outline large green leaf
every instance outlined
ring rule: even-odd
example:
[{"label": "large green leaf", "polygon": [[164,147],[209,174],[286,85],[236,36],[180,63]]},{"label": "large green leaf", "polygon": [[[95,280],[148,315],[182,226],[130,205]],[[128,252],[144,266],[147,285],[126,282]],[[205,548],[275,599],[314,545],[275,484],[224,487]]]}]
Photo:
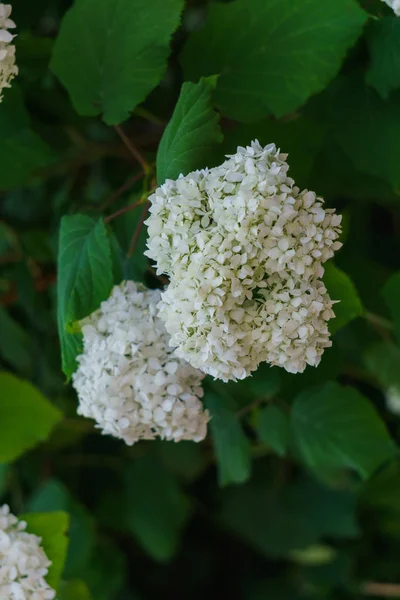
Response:
[{"label": "large green leaf", "polygon": [[58,595],[58,600],[91,600],[88,588],[84,582],[79,580],[71,580],[69,581],[62,581],[59,586]]},{"label": "large green leaf", "polygon": [[383,291],[383,295],[386,303],[390,310],[394,321],[396,332],[398,338],[400,341],[400,272],[398,272],[389,279],[384,287]]},{"label": "large green leaf", "polygon": [[363,314],[364,310],[357,291],[353,283],[347,274],[332,263],[327,263],[323,280],[331,299],[339,302],[332,307],[336,317],[329,322],[329,328],[332,334],[340,329],[359,316]]},{"label": "large green leaf", "polygon": [[9,481],[10,468],[9,465],[5,464],[0,464],[0,501],[3,496],[7,490]]},{"label": "large green leaf", "polygon": [[115,600],[120,597],[118,593],[124,584],[126,567],[124,555],[111,539],[101,538],[92,556],[89,564],[82,575],[82,577],[87,584],[93,600]]},{"label": "large green leaf", "polygon": [[400,88],[400,20],[395,17],[386,17],[388,18],[379,19],[372,21],[367,29],[367,38],[371,59],[371,64],[366,77],[367,81],[378,91],[383,98],[387,98],[392,90]]},{"label": "large green leaf", "polygon": [[191,511],[189,502],[174,479],[157,459],[148,455],[135,461],[131,468],[126,472],[127,492],[127,527],[147,552],[157,560],[162,562],[170,560],[176,552],[179,544],[181,533],[189,517]]},{"label": "large green leaf", "polygon": [[19,379],[9,373],[3,372],[0,375],[1,400],[0,405],[0,462],[6,462],[13,461],[26,451],[42,441],[46,440],[54,427],[62,419],[62,413],[56,408],[30,383]]},{"label": "large green leaf", "polygon": [[81,505],[72,497],[67,489],[62,483],[55,479],[48,479],[43,486],[38,487],[33,495],[29,500],[27,509],[32,512],[40,512],[63,511],[67,512],[70,516],[69,539],[69,546],[65,564],[65,577],[75,577],[81,573],[88,561],[94,546],[94,542],[95,536],[94,531],[93,520],[82,505]]},{"label": "large green leaf", "polygon": [[80,336],[71,332],[73,323],[87,316],[99,307],[100,303],[108,297],[113,285],[113,277],[110,244],[106,229],[102,220],[95,220],[87,215],[64,216],[61,223],[58,262],[58,322],[62,353],[63,372],[69,377],[76,370],[76,356],[80,350]]},{"label": "large green leaf", "polygon": [[1,333],[0,340],[0,356],[15,369],[22,374],[27,375],[31,374],[33,364],[31,352],[30,339],[28,335],[21,325],[11,317],[11,316],[4,308],[0,307],[0,329]]},{"label": "large green leaf", "polygon": [[178,102],[172,117],[164,133],[159,146],[157,156],[157,180],[160,185],[167,179],[177,179],[180,174],[187,174],[195,169],[208,166],[207,161],[211,151],[216,144],[222,141],[222,135],[219,125],[219,117],[213,108],[213,94],[216,84],[216,77],[202,78],[196,85],[189,82],[183,84]]},{"label": "large green leaf", "polygon": [[394,92],[385,102],[374,89],[366,85],[361,76],[354,75],[342,78],[332,92],[331,111],[329,116],[333,129],[332,133],[351,162],[357,170],[381,178],[393,187],[395,191],[399,191],[400,181],[398,141],[400,137],[400,92]]},{"label": "large green leaf", "polygon": [[[332,139],[332,134],[326,137],[326,142],[314,165],[314,169],[307,183],[307,187],[317,190],[319,194],[335,203],[339,197],[364,201],[368,201],[397,204],[399,197],[388,182],[374,175],[357,170],[349,157],[336,140]],[[327,118],[324,123],[330,123]],[[369,268],[372,263],[368,263]]]},{"label": "large green leaf", "polygon": [[281,488],[269,485],[263,475],[245,485],[224,492],[221,516],[223,522],[253,546],[268,556],[286,556],[294,550],[305,548],[326,536],[353,538],[359,533],[355,517],[355,498],[350,492],[344,491],[329,490],[310,480],[304,479]]},{"label": "large green leaf", "polygon": [[367,511],[368,520],[374,527],[374,529],[382,531],[387,535],[400,539],[400,461],[398,457],[387,463],[369,480],[365,484],[361,490],[360,495],[360,502],[363,509]]},{"label": "large green leaf", "polygon": [[290,429],[288,419],[286,415],[282,410],[275,406],[271,405],[264,408],[260,411],[257,420],[256,427],[258,436],[261,441],[269,445],[275,452],[281,456],[285,456],[289,442]]},{"label": "large green leaf", "polygon": [[338,71],[349,47],[354,44],[360,34],[367,17],[354,0],[336,0],[332,3],[319,0],[238,0],[228,4],[211,4],[209,15],[205,26],[190,38],[183,52],[182,62],[186,76],[196,81],[201,75],[219,74],[215,100],[227,116],[246,122],[263,118],[270,111],[277,116],[292,112],[306,101],[309,96],[322,90]]},{"label": "large green leaf", "polygon": [[127,119],[130,113],[160,81],[166,68],[171,35],[179,25],[180,15],[183,5],[183,0],[77,0],[64,18],[54,51],[51,68],[68,90],[75,108],[79,114],[91,116],[102,114],[106,124],[117,124]]},{"label": "large green leaf", "polygon": [[219,485],[224,486],[233,483],[243,483],[250,477],[251,471],[251,463],[250,444],[243,430],[240,422],[236,414],[232,409],[228,400],[223,395],[218,396],[213,393],[208,393],[205,398],[205,404],[211,415],[210,427],[213,440],[218,469],[218,473]]},{"label": "large green leaf", "polygon": [[42,538],[42,546],[48,558],[52,562],[46,579],[48,583],[53,589],[57,589],[63,570],[68,547],[68,541],[67,532],[69,525],[69,514],[60,511],[59,512],[37,513],[26,513],[20,517],[27,522],[27,531]]},{"label": "large green leaf", "polygon": [[321,387],[312,388],[301,393],[296,399],[291,412],[291,426],[297,449],[301,458],[309,468],[320,473],[325,469],[348,468],[356,470],[363,478],[367,478],[379,465],[396,453],[396,448],[379,416],[370,401],[354,388],[341,386],[336,383],[330,382]]},{"label": "large green leaf", "polygon": [[25,108],[20,90],[14,82],[12,88],[5,90],[4,98],[1,104],[0,119],[1,142],[0,149],[0,189],[6,189],[23,185],[36,170],[48,163],[51,159],[51,153],[48,147],[36,133],[31,129],[29,116]]}]

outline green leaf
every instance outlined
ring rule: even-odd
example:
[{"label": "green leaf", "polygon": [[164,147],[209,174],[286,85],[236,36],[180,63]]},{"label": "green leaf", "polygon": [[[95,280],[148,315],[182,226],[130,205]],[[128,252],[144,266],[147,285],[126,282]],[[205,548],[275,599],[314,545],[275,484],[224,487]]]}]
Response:
[{"label": "green leaf", "polygon": [[82,577],[88,585],[93,600],[116,600],[118,592],[120,592],[125,580],[125,572],[126,568],[124,556],[117,546],[110,539],[102,538],[99,543],[94,552],[89,565],[85,569],[84,573]]},{"label": "green leaf", "polygon": [[9,373],[3,372],[0,375],[0,388],[2,392],[0,407],[0,462],[9,462],[14,460],[26,451],[42,441],[46,440],[54,427],[62,419],[62,413],[56,408],[30,383],[19,379]]},{"label": "green leaf", "polygon": [[335,539],[346,538],[355,538],[360,535],[360,528],[357,521],[357,496],[352,490],[344,489],[331,489],[322,485],[313,479],[307,478],[303,478],[297,484],[293,492],[294,500],[301,505],[305,515],[312,525],[319,539],[323,536],[328,536]]},{"label": "green leaf", "polygon": [[309,389],[298,395],[292,408],[291,419],[292,431],[300,457],[309,468],[317,472],[323,472],[323,469],[350,468],[355,470],[365,479],[382,463],[395,454],[396,448],[379,416],[371,403],[355,388],[341,386],[336,383],[330,382],[321,387]]},{"label": "green leaf", "polygon": [[28,513],[21,515],[21,519],[27,521],[27,531],[42,538],[42,546],[48,558],[52,562],[46,580],[53,589],[57,589],[63,571],[68,545],[67,531],[69,526],[69,514],[61,512],[37,513]]},{"label": "green leaf", "polygon": [[384,99],[388,98],[391,91],[400,88],[400,20],[396,17],[389,17],[371,21],[367,29],[367,38],[371,59],[371,64],[366,76],[367,82],[375,88]]},{"label": "green leaf", "polygon": [[213,108],[213,94],[217,81],[216,77],[203,78],[196,84],[187,82],[183,84],[178,102],[176,106],[172,117],[162,137],[157,154],[157,180],[160,185],[167,179],[177,179],[181,173],[185,175],[199,168],[208,166],[207,160],[214,146],[222,141],[222,135],[219,125],[219,117]]},{"label": "green leaf", "polygon": [[330,262],[325,265],[325,273],[323,279],[325,285],[332,300],[341,301],[333,306],[333,310],[336,317],[329,322],[329,328],[332,334],[336,333],[340,329],[359,316],[363,314],[364,310],[357,291],[353,283],[347,274]]},{"label": "green leaf", "polygon": [[69,378],[76,368],[76,357],[81,347],[81,336],[70,333],[73,323],[89,315],[100,306],[101,302],[108,298],[113,285],[112,265],[110,243],[104,223],[101,219],[97,220],[85,215],[64,216],[61,222],[58,264],[58,322],[62,353],[63,371]]},{"label": "green leaf", "polygon": [[91,600],[88,588],[84,582],[79,580],[72,580],[70,581],[62,581],[59,586],[58,593],[58,600]]},{"label": "green leaf", "polygon": [[162,562],[170,560],[176,552],[179,544],[181,533],[190,515],[191,510],[189,502],[174,479],[157,459],[148,455],[136,460],[126,475],[127,491],[127,524],[128,528],[145,550],[156,560]]},{"label": "green leaf", "polygon": [[4,98],[1,104],[0,119],[1,142],[0,151],[0,189],[7,189],[20,186],[26,183],[30,176],[41,167],[49,163],[51,159],[51,153],[49,148],[35,132],[31,129],[29,116],[25,108],[20,90],[14,82],[11,89],[5,90]]},{"label": "green leaf", "polygon": [[354,496],[346,491],[333,491],[307,479],[279,488],[270,485],[263,474],[245,485],[223,492],[221,516],[223,523],[261,552],[268,556],[279,557],[287,556],[294,550],[305,548],[318,541],[324,536],[329,536],[351,538],[357,536],[359,532],[355,517],[356,502]]},{"label": "green leaf", "polygon": [[398,340],[400,340],[400,272],[398,272],[389,279],[384,287],[383,292],[383,296],[387,305],[391,312],[394,322],[396,332]]},{"label": "green leaf", "polygon": [[30,339],[26,332],[20,324],[12,318],[4,308],[0,307],[0,329],[1,333],[0,340],[0,356],[19,372],[25,375],[31,374],[33,366],[32,356],[30,350]]},{"label": "green leaf", "polygon": [[256,428],[258,436],[261,442],[268,444],[278,455],[285,456],[288,447],[290,431],[289,422],[287,416],[277,407],[272,405],[264,408],[258,413]]},{"label": "green leaf", "polygon": [[131,111],[144,100],[151,90],[158,85],[166,68],[171,35],[178,27],[184,0],[89,0],[76,0],[74,5],[65,16],[55,45],[51,68],[68,90],[75,108],[79,114],[89,116],[102,115],[107,124],[117,124],[127,119]]},{"label": "green leaf", "polygon": [[373,525],[375,529],[397,539],[400,539],[400,461],[398,457],[383,466],[372,478],[365,483],[360,493],[360,503],[366,514],[369,523]]},{"label": "green leaf", "polygon": [[7,490],[8,486],[9,474],[10,472],[9,465],[5,464],[0,464],[0,501],[3,496]]},{"label": "green leaf", "polygon": [[365,354],[365,362],[368,368],[384,388],[389,388],[392,386],[397,386],[400,393],[400,349],[391,342],[383,341],[375,344],[368,348],[367,352]]},{"label": "green leaf", "polygon": [[399,192],[400,182],[398,143],[400,136],[400,92],[392,93],[388,100],[384,101],[373,88],[367,86],[361,76],[353,75],[341,79],[332,94],[330,119],[332,127],[332,134],[357,170],[380,178],[392,186],[395,191]]},{"label": "green leaf", "polygon": [[[315,167],[308,181],[307,186],[318,191],[320,195],[335,202],[338,197],[360,200],[364,202],[368,201],[397,204],[399,198],[393,190],[389,183],[373,175],[357,170],[345,152],[336,140],[332,139],[332,135],[328,135],[321,153],[317,158]],[[368,263],[369,268],[372,263]]]},{"label": "green leaf", "polygon": [[79,576],[88,561],[94,546],[94,529],[92,519],[83,506],[78,503],[70,494],[66,487],[59,481],[55,479],[48,479],[44,485],[36,489],[35,493],[30,499],[27,507],[30,512],[38,512],[64,511],[70,514],[69,540],[69,546],[65,566],[65,577],[71,577]]},{"label": "green leaf", "polygon": [[332,2],[322,2],[318,0],[237,0],[228,4],[211,4],[208,19],[204,28],[192,35],[183,51],[182,62],[186,77],[196,81],[201,75],[220,74],[217,85],[216,100],[224,114],[240,121],[249,122],[261,119],[270,111],[277,117],[292,112],[304,103],[311,95],[321,91],[337,73],[349,47],[353,45],[360,34],[367,17],[354,0],[336,0]]},{"label": "green leaf", "polygon": [[244,482],[249,479],[251,472],[251,464],[250,443],[243,430],[240,422],[236,414],[232,411],[228,401],[223,395],[217,396],[212,393],[208,393],[205,398],[205,404],[211,415],[210,427],[213,440],[218,469],[218,473],[219,485],[224,486],[233,483],[239,484]]}]

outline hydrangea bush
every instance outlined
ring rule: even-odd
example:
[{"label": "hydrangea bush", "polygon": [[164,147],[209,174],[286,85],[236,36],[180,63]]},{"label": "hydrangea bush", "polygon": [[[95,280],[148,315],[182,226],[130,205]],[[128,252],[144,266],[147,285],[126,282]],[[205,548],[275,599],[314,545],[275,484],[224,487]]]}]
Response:
[{"label": "hydrangea bush", "polygon": [[222,593],[232,600],[339,600],[399,597],[400,508],[400,231],[399,227],[400,5],[396,0],[51,0],[15,0],[0,9],[0,600],[148,600],[161,597],[200,600]]}]

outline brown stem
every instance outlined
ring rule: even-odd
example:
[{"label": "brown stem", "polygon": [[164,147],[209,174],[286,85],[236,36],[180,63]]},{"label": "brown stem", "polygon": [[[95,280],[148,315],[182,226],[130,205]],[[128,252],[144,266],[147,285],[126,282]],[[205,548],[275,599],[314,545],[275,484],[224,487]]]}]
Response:
[{"label": "brown stem", "polygon": [[365,582],[361,587],[361,593],[364,595],[377,596],[381,596],[389,598],[400,598],[400,584],[383,583],[373,582]]},{"label": "brown stem", "polygon": [[124,193],[130,189],[133,185],[143,177],[144,173],[140,172],[131,177],[122,185],[108,197],[102,205],[101,204],[100,211],[102,212],[108,208],[112,204]]},{"label": "brown stem", "polygon": [[390,321],[379,315],[367,311],[364,314],[365,319],[373,326],[376,331],[384,340],[389,342],[392,341],[392,336],[391,332],[393,331],[393,325]]},{"label": "brown stem", "polygon": [[121,215],[126,213],[133,209],[142,204],[142,200],[138,201],[125,207],[124,207],[110,215],[104,218],[104,222],[107,223]]},{"label": "brown stem", "polygon": [[19,250],[11,250],[1,257],[0,258],[0,266],[2,266],[11,263],[19,262],[23,257],[23,253]]},{"label": "brown stem", "polygon": [[146,174],[150,171],[150,166],[149,164],[139,151],[133,144],[129,138],[126,135],[120,126],[116,125],[115,129],[123,142],[137,162],[138,161],[142,168],[144,173]]},{"label": "brown stem", "polygon": [[154,267],[150,265],[148,268],[149,272],[165,286],[169,284],[169,279],[165,276],[157,274],[156,268],[155,270]]},{"label": "brown stem", "polygon": [[381,316],[371,312],[366,311],[364,314],[366,320],[370,322],[372,324],[377,326],[381,328],[387,329],[389,331],[393,331],[393,323],[389,320]]},{"label": "brown stem", "polygon": [[133,235],[131,243],[129,249],[127,253],[127,257],[129,258],[133,255],[135,247],[139,237],[144,224],[144,222],[147,216],[149,208],[150,205],[148,201],[146,201],[142,214]]}]

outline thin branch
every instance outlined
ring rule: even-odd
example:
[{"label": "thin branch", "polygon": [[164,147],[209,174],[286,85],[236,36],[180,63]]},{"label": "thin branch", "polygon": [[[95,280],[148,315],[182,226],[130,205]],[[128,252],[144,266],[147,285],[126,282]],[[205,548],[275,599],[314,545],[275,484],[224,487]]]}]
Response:
[{"label": "thin branch", "polygon": [[148,270],[152,275],[154,277],[160,281],[163,285],[168,285],[169,283],[169,279],[165,276],[157,274],[156,268],[155,270],[154,267],[150,265],[148,268]]},{"label": "thin branch", "polygon": [[[35,290],[39,293],[44,292],[56,282],[56,274],[49,274],[39,278],[35,282]],[[17,287],[14,285],[9,292],[0,297],[0,305],[6,307],[12,305],[18,301],[18,294]]]},{"label": "thin branch", "polygon": [[373,582],[367,582],[362,585],[361,590],[362,595],[379,596],[389,598],[400,598],[400,584],[383,583]]},{"label": "thin branch", "polygon": [[149,210],[150,202],[146,201],[142,214],[133,235],[130,247],[127,253],[127,257],[129,258],[133,255],[136,244],[138,240],[144,224],[144,222],[147,216]]},{"label": "thin branch", "polygon": [[107,223],[121,215],[126,213],[140,205],[144,203],[140,200],[136,202],[120,209],[112,214],[104,218],[104,222]]},{"label": "thin branch", "polygon": [[372,324],[390,331],[393,331],[393,323],[389,320],[381,316],[371,312],[366,311],[364,314],[365,319],[371,323]]},{"label": "thin branch", "polygon": [[115,129],[123,142],[133,157],[138,161],[142,168],[144,173],[147,174],[150,170],[150,166],[149,164],[139,151],[133,144],[124,132],[120,126],[116,125]]},{"label": "thin branch", "polygon": [[115,202],[121,195],[127,191],[138,181],[144,176],[144,172],[139,172],[130,178],[115,191],[110,195],[100,207],[100,211],[102,212]]}]

